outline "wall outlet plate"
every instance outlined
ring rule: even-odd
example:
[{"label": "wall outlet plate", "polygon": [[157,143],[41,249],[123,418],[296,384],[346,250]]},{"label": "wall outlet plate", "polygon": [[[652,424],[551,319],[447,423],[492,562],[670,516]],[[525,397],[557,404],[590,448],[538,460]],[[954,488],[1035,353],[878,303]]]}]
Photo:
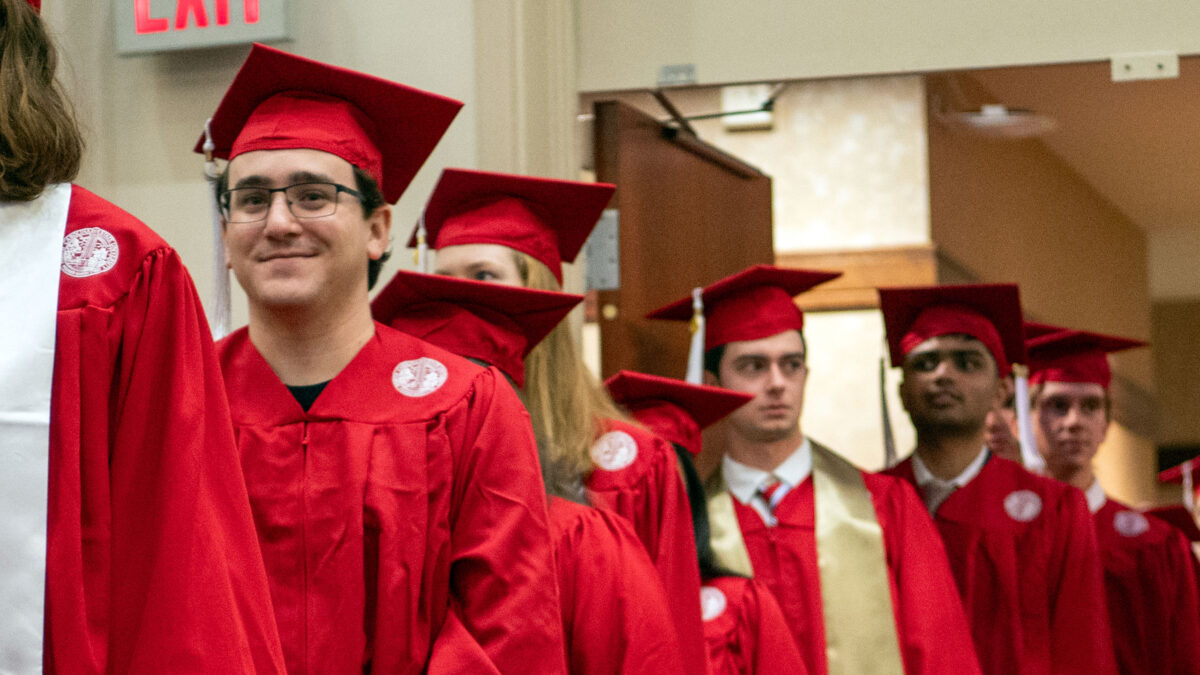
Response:
[{"label": "wall outlet plate", "polygon": [[1177,78],[1179,74],[1179,59],[1177,54],[1172,52],[1147,52],[1140,53],[1116,55],[1111,58],[1111,73],[1113,82]]}]

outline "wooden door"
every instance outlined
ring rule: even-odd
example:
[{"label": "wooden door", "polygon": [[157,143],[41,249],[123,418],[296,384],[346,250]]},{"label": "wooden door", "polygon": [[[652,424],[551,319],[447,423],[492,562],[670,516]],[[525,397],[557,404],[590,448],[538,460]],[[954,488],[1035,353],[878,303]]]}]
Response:
[{"label": "wooden door", "polygon": [[679,378],[685,375],[689,336],[686,323],[644,319],[646,313],[690,293],[695,286],[704,286],[756,263],[773,263],[771,179],[759,170],[685,132],[664,124],[626,104],[614,100],[595,103],[595,163],[597,179],[618,186],[611,206],[619,212],[619,289],[598,292],[598,318],[601,329],[601,367],[604,378],[622,369]]}]

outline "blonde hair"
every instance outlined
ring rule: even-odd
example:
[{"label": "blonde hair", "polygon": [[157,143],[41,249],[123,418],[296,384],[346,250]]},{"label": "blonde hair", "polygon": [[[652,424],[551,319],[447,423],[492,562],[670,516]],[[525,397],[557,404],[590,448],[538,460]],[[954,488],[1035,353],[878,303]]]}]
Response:
[{"label": "blonde hair", "polygon": [[[547,444],[546,465],[543,469],[548,489],[557,494],[562,489],[579,484],[592,470],[591,449],[599,433],[604,419],[629,420],[628,416],[618,407],[583,362],[568,321],[562,321],[527,357],[525,363],[526,380],[525,391],[527,404],[537,436]],[[541,290],[562,291],[558,281],[545,265],[524,253],[513,251],[525,287]]]}]

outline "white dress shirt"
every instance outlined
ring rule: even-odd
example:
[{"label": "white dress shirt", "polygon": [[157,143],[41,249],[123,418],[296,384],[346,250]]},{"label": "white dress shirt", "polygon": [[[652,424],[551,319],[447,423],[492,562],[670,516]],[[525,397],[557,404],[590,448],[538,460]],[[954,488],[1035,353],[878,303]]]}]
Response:
[{"label": "white dress shirt", "polygon": [[915,478],[931,514],[935,513],[937,509],[953,491],[965,486],[979,474],[988,457],[988,451],[985,445],[981,450],[976,458],[956,477],[946,480],[936,477],[928,468],[918,455],[914,452],[912,464]]},{"label": "white dress shirt", "polygon": [[781,482],[775,502],[778,503],[788,492],[808,479],[812,470],[812,448],[810,440],[806,436],[799,447],[773,471],[769,472],[740,463],[727,455],[723,458],[722,467],[723,475],[731,493],[738,501],[755,509],[769,527],[778,523],[770,506],[759,492],[761,488],[775,481]]}]

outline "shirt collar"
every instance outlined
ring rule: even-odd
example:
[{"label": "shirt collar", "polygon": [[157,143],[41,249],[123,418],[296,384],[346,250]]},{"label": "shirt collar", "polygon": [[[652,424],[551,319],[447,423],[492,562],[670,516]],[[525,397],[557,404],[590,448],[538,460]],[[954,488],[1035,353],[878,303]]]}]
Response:
[{"label": "shirt collar", "polygon": [[769,477],[773,475],[792,489],[807,480],[812,471],[812,448],[809,440],[806,436],[799,447],[772,472],[769,472],[743,464],[726,455],[722,461],[723,475],[731,493],[743,504],[749,504],[760,486],[767,482]]},{"label": "shirt collar", "polygon": [[1096,478],[1084,492],[1091,513],[1097,513],[1107,503],[1107,498],[1103,489]]},{"label": "shirt collar", "polygon": [[917,454],[913,453],[912,467],[917,484],[922,487],[934,481],[953,485],[960,488],[965,486],[979,474],[988,458],[988,452],[986,446],[981,449],[977,457],[957,476],[951,479],[945,480],[937,478],[928,468]]}]

